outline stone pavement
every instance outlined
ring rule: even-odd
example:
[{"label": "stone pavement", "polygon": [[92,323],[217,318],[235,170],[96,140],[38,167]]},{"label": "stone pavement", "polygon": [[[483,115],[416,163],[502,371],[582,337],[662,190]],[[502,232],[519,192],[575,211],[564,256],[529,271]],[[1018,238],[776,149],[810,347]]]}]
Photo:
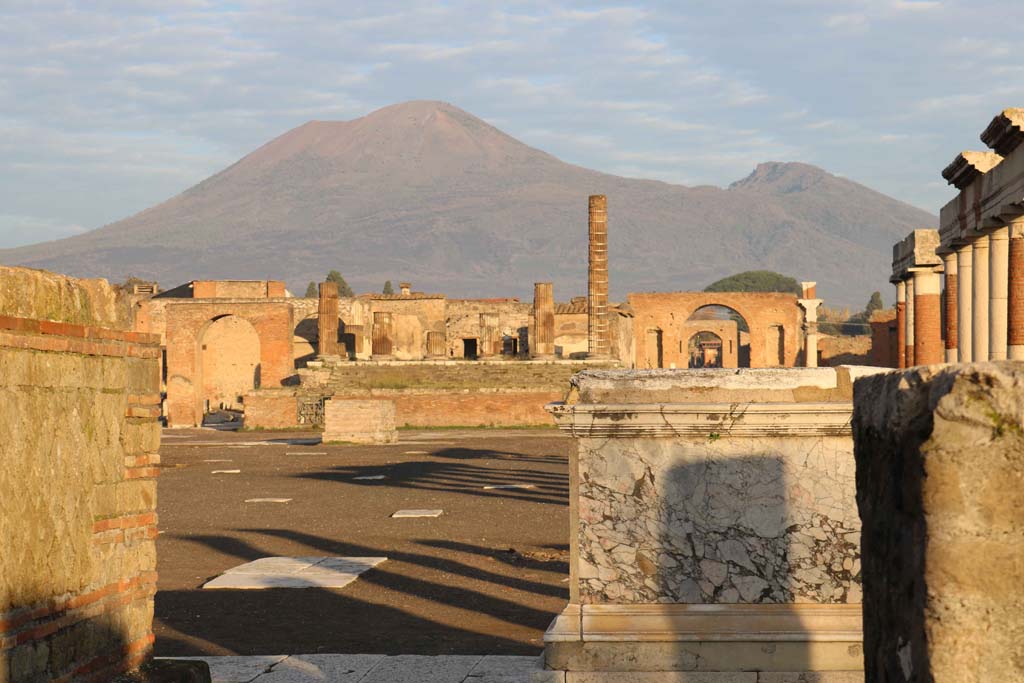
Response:
[{"label": "stone pavement", "polygon": [[213,683],[512,683],[529,683],[530,672],[539,669],[539,657],[527,656],[499,656],[461,655],[439,656],[401,655],[396,656],[368,655],[319,654],[315,655],[188,657],[176,659],[201,659],[209,664]]}]

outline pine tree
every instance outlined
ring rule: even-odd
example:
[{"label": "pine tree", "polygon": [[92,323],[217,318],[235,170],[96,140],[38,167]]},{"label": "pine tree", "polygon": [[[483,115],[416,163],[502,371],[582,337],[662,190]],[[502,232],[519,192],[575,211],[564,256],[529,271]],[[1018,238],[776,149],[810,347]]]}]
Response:
[{"label": "pine tree", "polygon": [[318,289],[316,283],[311,281],[308,285],[305,294],[305,298],[316,298],[319,296]]},{"label": "pine tree", "polygon": [[865,316],[869,319],[872,313],[885,307],[884,306],[880,292],[877,291],[873,292],[865,309]]},{"label": "pine tree", "polygon": [[353,291],[342,276],[337,270],[331,270],[325,280],[337,283],[338,289],[338,293],[340,297],[353,297],[354,295]]},{"label": "pine tree", "polygon": [[386,295],[394,294],[394,291],[391,280],[387,280],[384,285],[382,293]]}]

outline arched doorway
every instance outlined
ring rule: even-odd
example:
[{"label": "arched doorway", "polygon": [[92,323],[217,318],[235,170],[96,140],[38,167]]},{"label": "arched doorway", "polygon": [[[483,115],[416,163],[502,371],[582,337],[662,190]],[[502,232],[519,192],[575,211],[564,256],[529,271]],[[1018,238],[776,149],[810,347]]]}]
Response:
[{"label": "arched doorway", "polygon": [[[700,350],[699,346],[702,342],[709,351],[708,357],[702,356],[704,365],[688,365],[688,367],[722,367],[726,368],[751,367],[750,340],[750,329],[747,321],[739,312],[728,306],[717,304],[710,304],[696,308],[683,325],[681,339],[688,339],[686,348],[681,350],[687,353],[688,362],[697,362],[696,356],[689,354]],[[706,364],[710,357],[716,358],[713,365]],[[719,346],[714,348],[717,339]]]},{"label": "arched doorway", "polygon": [[709,331],[701,331],[692,335],[687,343],[687,350],[689,358],[688,368],[723,368],[723,339],[718,335]]},{"label": "arched doorway", "polygon": [[197,335],[197,363],[199,371],[198,394],[201,416],[220,411],[242,411],[244,407],[244,396],[260,386],[260,338],[252,324],[244,318],[234,315],[223,315],[210,320]]}]

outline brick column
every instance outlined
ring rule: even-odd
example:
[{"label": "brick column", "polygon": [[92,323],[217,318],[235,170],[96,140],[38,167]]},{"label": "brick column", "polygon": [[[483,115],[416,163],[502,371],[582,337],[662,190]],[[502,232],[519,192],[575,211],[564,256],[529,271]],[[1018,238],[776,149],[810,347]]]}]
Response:
[{"label": "brick column", "polygon": [[339,325],[339,312],[338,289],[337,283],[330,281],[325,281],[319,285],[318,320],[318,356],[330,356],[339,355],[338,331]]},{"label": "brick column", "polygon": [[958,362],[969,362],[973,360],[972,350],[973,346],[972,317],[973,277],[973,247],[969,244],[960,246],[957,250],[958,290],[957,314],[958,328]]},{"label": "brick column", "polygon": [[534,315],[533,336],[529,344],[531,357],[540,358],[548,358],[554,356],[554,309],[553,284],[549,282],[535,283],[534,304]]},{"label": "brick column", "polygon": [[1009,247],[1008,288],[1008,358],[1015,360],[1024,359],[1024,215],[1012,218],[1008,222],[1010,233]]},{"label": "brick column", "polygon": [[942,363],[946,359],[942,344],[941,306],[940,297],[940,276],[938,272],[927,270],[917,270],[913,272],[914,310],[914,361],[916,365],[926,365]]},{"label": "brick column", "polygon": [[952,251],[943,255],[945,275],[945,295],[944,299],[945,325],[944,339],[945,343],[945,360],[949,363],[954,363],[958,361],[958,321],[957,317],[958,303],[958,266],[956,253]]},{"label": "brick column", "polygon": [[897,368],[903,368],[908,367],[906,360],[906,283],[902,280],[895,283],[897,294],[896,310],[897,348]]},{"label": "brick column", "polygon": [[915,311],[914,282],[912,278],[905,280],[906,294],[905,337],[905,359],[906,367],[913,367],[915,364],[915,350],[914,346],[915,338]]},{"label": "brick column", "polygon": [[972,244],[973,248],[972,261],[973,268],[972,317],[972,362],[981,362],[989,360],[989,239],[987,235],[981,235],[973,240]]},{"label": "brick column", "polygon": [[588,355],[597,358],[607,358],[610,353],[609,327],[607,310],[608,300],[608,247],[607,224],[607,199],[605,195],[590,195],[589,200],[589,255],[588,300]]},{"label": "brick column", "polygon": [[989,360],[1006,360],[1007,348],[1007,317],[1009,245],[1009,228],[1004,226],[993,230],[989,234],[990,245],[989,252],[989,322]]}]

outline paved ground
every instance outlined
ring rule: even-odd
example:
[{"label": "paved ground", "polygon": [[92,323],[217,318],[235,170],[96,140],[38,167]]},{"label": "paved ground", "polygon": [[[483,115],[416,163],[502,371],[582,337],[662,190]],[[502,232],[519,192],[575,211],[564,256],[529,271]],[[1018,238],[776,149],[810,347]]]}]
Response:
[{"label": "paved ground", "polygon": [[328,681],[332,683],[528,683],[530,671],[539,667],[538,658],[525,656],[481,656],[451,655],[447,656],[319,655],[305,655],[289,656],[202,657],[210,666],[213,683],[316,683]]},{"label": "paved ground", "polygon": [[[157,656],[369,653],[381,655],[537,655],[543,631],[567,600],[567,455],[573,443],[552,430],[401,431],[398,445],[374,446],[321,446],[313,433],[231,433],[207,429],[165,431],[159,487],[158,592],[156,599]],[[204,583],[232,567],[267,556],[389,557],[342,589],[200,590]],[[391,519],[390,514],[402,508],[444,509],[439,518]],[[533,484],[534,489],[483,489],[494,484]],[[237,470],[238,474],[211,474],[215,470]],[[272,498],[291,502],[244,502]],[[387,479],[355,479],[383,475]]]}]

